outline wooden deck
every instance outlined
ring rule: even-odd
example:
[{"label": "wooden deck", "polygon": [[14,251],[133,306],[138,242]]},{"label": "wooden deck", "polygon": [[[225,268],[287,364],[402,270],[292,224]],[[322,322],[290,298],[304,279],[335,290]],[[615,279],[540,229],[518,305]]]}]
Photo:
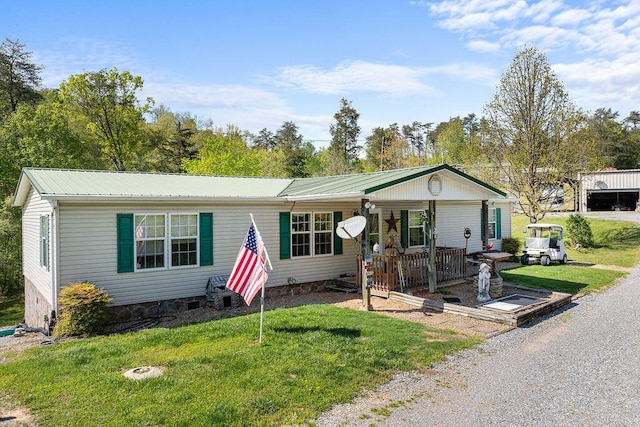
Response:
[{"label": "wooden deck", "polygon": [[[389,297],[390,292],[397,291],[402,292],[420,286],[428,285],[428,251],[409,254],[404,254],[395,256],[379,255],[372,255],[372,261],[373,279],[371,293],[376,296]],[[436,263],[437,283],[443,283],[448,282],[466,277],[466,250],[463,248],[443,249],[438,248],[436,252]],[[357,258],[357,283],[361,283],[362,265],[363,258],[360,254]]]},{"label": "wooden deck", "polygon": [[[403,293],[393,291],[389,293],[389,299],[394,300],[422,308],[489,321],[505,324],[512,326],[519,326],[545,314],[549,313],[558,309],[571,303],[572,295],[558,292],[539,291],[548,301],[547,302],[523,308],[514,312],[504,312],[483,307],[473,306],[467,306],[428,299]],[[536,289],[511,285],[513,288],[525,290],[530,293],[538,291]]]}]

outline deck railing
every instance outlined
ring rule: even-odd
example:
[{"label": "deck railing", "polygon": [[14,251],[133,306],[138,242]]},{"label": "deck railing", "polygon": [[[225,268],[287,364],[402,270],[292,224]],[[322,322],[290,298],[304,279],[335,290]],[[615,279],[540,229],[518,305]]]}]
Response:
[{"label": "deck railing", "polygon": [[[383,255],[372,255],[370,270],[373,270],[372,280],[372,294],[377,295],[387,296],[390,291],[403,291],[420,286],[428,286],[428,280],[427,268],[428,262],[428,251],[391,256]],[[463,247],[450,249],[438,248],[436,252],[436,275],[438,284],[463,278],[466,274],[466,251]],[[362,283],[362,254],[357,257],[357,283]]]}]

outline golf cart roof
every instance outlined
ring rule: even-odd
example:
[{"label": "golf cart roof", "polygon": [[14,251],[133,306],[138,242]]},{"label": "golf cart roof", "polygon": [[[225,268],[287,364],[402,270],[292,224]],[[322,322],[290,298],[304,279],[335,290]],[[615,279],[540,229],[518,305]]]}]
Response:
[{"label": "golf cart roof", "polygon": [[535,223],[533,224],[529,224],[528,223],[527,228],[558,228],[563,229],[563,226],[557,224],[543,223]]}]

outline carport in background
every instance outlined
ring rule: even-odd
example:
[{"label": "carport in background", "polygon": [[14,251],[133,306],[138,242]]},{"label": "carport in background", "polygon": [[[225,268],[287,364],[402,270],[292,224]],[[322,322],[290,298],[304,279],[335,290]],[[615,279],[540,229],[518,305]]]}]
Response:
[{"label": "carport in background", "polygon": [[635,210],[639,199],[639,191],[636,189],[630,189],[626,190],[587,190],[587,211],[633,210]]}]

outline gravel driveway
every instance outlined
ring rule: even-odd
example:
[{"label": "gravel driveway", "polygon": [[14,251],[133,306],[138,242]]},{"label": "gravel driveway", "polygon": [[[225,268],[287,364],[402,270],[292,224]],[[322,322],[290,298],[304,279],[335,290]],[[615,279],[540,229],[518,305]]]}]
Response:
[{"label": "gravel driveway", "polygon": [[616,286],[604,293],[589,295],[576,300],[573,306],[527,327],[522,327],[487,340],[483,345],[455,356],[427,373],[402,374],[375,392],[357,399],[354,403],[336,407],[316,421],[318,426],[603,426],[640,426],[640,266]]}]

